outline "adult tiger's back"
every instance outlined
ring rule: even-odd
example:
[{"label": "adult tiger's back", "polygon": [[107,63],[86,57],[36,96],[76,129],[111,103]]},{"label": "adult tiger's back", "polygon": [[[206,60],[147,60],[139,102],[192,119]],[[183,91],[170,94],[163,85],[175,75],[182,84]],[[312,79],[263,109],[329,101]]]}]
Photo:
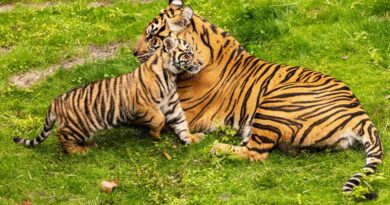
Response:
[{"label": "adult tiger's back", "polygon": [[[226,32],[210,23],[201,17],[192,14],[192,8],[184,7],[181,0],[169,1],[170,5],[148,24],[133,53],[142,61],[148,58],[161,43],[164,38],[170,35],[177,35],[185,39],[190,39],[197,52],[204,62],[205,68],[194,78],[184,75],[180,76],[178,83],[178,90],[183,107],[192,130],[201,131],[210,131],[221,125],[230,125],[239,131],[244,138],[241,148],[225,144],[216,144],[213,151],[232,154],[251,160],[265,160],[270,150],[282,142],[290,146],[303,147],[333,147],[345,149],[356,143],[363,143],[367,155],[364,170],[365,174],[372,174],[382,161],[383,155],[382,145],[378,132],[359,102],[347,86],[343,83],[329,76],[297,66],[295,67],[269,63],[247,53],[234,38]],[[360,183],[361,173],[353,175],[343,187],[344,192],[348,193],[352,191],[354,187]]]}]

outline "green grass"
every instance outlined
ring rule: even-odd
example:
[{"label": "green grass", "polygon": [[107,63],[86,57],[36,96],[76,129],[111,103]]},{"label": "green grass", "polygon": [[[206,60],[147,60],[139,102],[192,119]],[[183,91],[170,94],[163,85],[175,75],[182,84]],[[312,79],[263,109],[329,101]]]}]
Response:
[{"label": "green grass", "polygon": [[[58,72],[30,89],[20,90],[7,84],[9,76],[33,69],[39,70],[66,59],[84,55],[89,44],[103,45],[112,42],[126,42],[131,47],[148,21],[155,17],[166,4],[166,0],[159,0],[149,4],[142,4],[137,1],[114,1],[111,5],[101,8],[87,8],[89,1],[54,1],[56,5],[41,10],[25,7],[30,2],[42,1],[25,1],[18,3],[14,11],[0,14],[0,46],[12,48],[9,54],[0,54],[0,173],[0,204],[15,204],[29,198],[34,204],[249,204],[333,204],[356,203],[342,195],[340,188],[345,181],[364,164],[364,152],[360,149],[337,152],[304,153],[296,158],[283,156],[279,151],[274,151],[265,163],[254,163],[232,159],[228,157],[213,157],[208,154],[215,139],[224,140],[212,133],[201,143],[189,146],[182,146],[173,134],[165,134],[160,142],[152,142],[146,130],[139,128],[124,128],[103,132],[94,138],[100,146],[84,156],[67,156],[63,154],[54,135],[37,148],[27,149],[12,143],[12,136],[35,137],[41,129],[47,107],[55,96],[77,86],[101,79],[106,75],[119,75],[135,68],[137,64],[128,47],[123,48],[114,59],[79,66],[72,70]],[[390,7],[387,0],[360,1],[356,0],[296,1],[237,0],[233,1],[217,0],[187,0],[196,12],[229,31],[251,52],[256,56],[269,61],[293,65],[300,65],[332,75],[345,82],[357,95],[379,129],[386,151],[390,146],[390,101],[384,98],[390,94]],[[372,184],[379,193],[379,198],[370,204],[390,204],[390,185],[386,180]],[[119,181],[119,186],[110,196],[99,191],[100,181],[114,179]],[[389,179],[390,173],[389,158],[387,154],[379,170]],[[174,159],[169,161],[162,155],[163,150],[171,155]],[[348,56],[348,60],[342,60],[341,56]],[[0,2],[13,3],[8,0]]]}]

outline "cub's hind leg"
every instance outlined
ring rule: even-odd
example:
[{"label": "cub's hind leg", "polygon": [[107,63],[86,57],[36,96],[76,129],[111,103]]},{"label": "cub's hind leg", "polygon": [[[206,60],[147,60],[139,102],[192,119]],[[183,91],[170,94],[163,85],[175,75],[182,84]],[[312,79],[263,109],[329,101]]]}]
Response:
[{"label": "cub's hind leg", "polygon": [[77,134],[73,133],[65,128],[59,128],[57,131],[57,136],[62,146],[67,154],[84,154],[88,152],[90,146],[86,145],[85,142],[85,138],[82,136],[78,136]]},{"label": "cub's hind leg", "polygon": [[153,111],[151,112],[145,111],[146,114],[144,118],[145,118],[144,120],[146,121],[150,128],[150,134],[153,140],[160,140],[160,136],[161,132],[164,127],[165,123],[165,118],[160,109],[153,109]]}]

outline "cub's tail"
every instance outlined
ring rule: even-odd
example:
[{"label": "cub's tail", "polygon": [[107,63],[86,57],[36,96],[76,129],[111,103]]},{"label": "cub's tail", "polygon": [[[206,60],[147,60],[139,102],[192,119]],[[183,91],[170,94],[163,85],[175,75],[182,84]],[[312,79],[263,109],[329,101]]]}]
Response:
[{"label": "cub's tail", "polygon": [[20,138],[18,137],[14,137],[13,140],[15,143],[23,145],[26,147],[33,147],[41,143],[47,139],[50,134],[53,127],[54,127],[56,118],[51,105],[48,110],[47,115],[45,121],[44,127],[42,131],[39,136],[32,140]]}]

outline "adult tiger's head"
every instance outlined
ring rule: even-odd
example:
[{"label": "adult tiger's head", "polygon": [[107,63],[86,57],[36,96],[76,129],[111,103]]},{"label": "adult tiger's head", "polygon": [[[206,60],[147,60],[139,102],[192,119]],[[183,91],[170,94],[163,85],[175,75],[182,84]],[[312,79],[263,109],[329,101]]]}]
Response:
[{"label": "adult tiger's head", "polygon": [[178,74],[186,72],[192,74],[197,74],[201,68],[202,62],[194,53],[192,48],[187,41],[170,37],[166,37],[163,41],[163,46],[161,50],[161,55],[163,59],[164,65],[163,67],[167,68],[171,73]]},{"label": "adult tiger's head", "polygon": [[169,5],[166,9],[161,11],[159,15],[156,17],[146,26],[142,35],[136,44],[135,48],[133,49],[133,53],[138,59],[141,63],[146,61],[163,43],[163,39],[176,33],[183,31],[191,22],[193,15],[193,10],[189,7],[183,7],[183,3],[182,0],[169,0]]}]

